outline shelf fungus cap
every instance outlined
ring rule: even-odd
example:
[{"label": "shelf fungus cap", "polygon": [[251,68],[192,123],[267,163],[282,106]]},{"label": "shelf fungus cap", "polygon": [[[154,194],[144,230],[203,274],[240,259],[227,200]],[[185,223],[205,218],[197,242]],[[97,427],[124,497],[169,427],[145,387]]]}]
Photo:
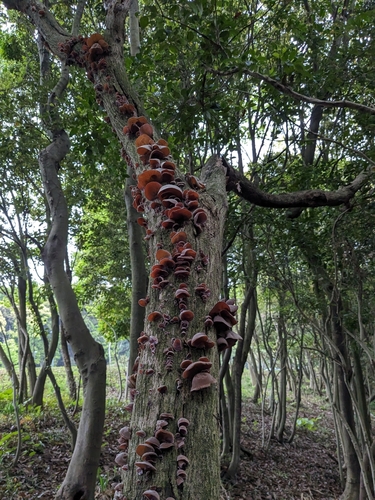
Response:
[{"label": "shelf fungus cap", "polygon": [[212,362],[197,361],[192,363],[185,369],[185,370],[182,375],[183,378],[191,380],[194,376],[201,372],[208,371],[212,366]]},{"label": "shelf fungus cap", "polygon": [[241,336],[235,332],[231,330],[227,332],[225,338],[227,342],[229,347],[230,347],[234,346],[237,341],[242,340],[243,340]]},{"label": "shelf fungus cap", "polygon": [[180,200],[182,199],[183,195],[183,193],[181,189],[176,185],[172,184],[167,184],[163,186],[162,186],[158,194],[159,199],[162,200],[166,198],[176,198]]},{"label": "shelf fungus cap", "polygon": [[211,385],[216,382],[216,380],[210,373],[206,372],[201,372],[194,376],[193,380],[192,381],[192,386],[190,392],[193,392],[201,390],[207,388]]},{"label": "shelf fungus cap", "polygon": [[158,455],[154,452],[146,452],[146,453],[142,455],[141,459],[144,461],[152,463],[156,463],[156,462]]},{"label": "shelf fungus cap", "polygon": [[181,417],[178,421],[178,427],[183,426],[188,427],[190,423],[189,420],[183,417]]},{"label": "shelf fungus cap", "polygon": [[186,468],[189,464],[190,463],[186,456],[181,454],[177,456],[177,463],[179,468]]},{"label": "shelf fungus cap", "polygon": [[163,442],[165,443],[161,443],[160,448],[162,450],[169,449],[175,446],[174,443],[173,443]]},{"label": "shelf fungus cap", "polygon": [[152,471],[152,472],[156,471],[156,470],[155,466],[151,463],[146,461],[139,461],[135,462],[136,467],[137,467],[145,471]]},{"label": "shelf fungus cap", "polygon": [[120,435],[123,439],[128,440],[131,438],[131,432],[130,427],[126,426],[122,428],[121,428],[119,432]]},{"label": "shelf fungus cap", "polygon": [[154,490],[147,490],[143,492],[143,496],[147,498],[149,500],[160,500],[160,497],[158,493]]},{"label": "shelf fungus cap", "polygon": [[218,301],[209,313],[209,316],[213,317],[219,314],[224,310],[225,310],[229,311],[230,309],[229,305],[223,300],[219,301]]},{"label": "shelf fungus cap", "polygon": [[146,451],[154,451],[154,449],[159,449],[160,447],[160,441],[155,437],[150,437],[145,441],[145,445],[146,444],[153,448]]},{"label": "shelf fungus cap", "polygon": [[136,450],[137,456],[138,454],[141,458],[145,453],[154,452],[154,447],[150,444],[146,443],[142,443],[137,446]]},{"label": "shelf fungus cap", "polygon": [[188,341],[188,343],[191,347],[203,349],[210,349],[214,347],[215,346],[215,342],[209,339],[207,335],[202,332],[198,332],[193,336],[191,340]]},{"label": "shelf fungus cap", "polygon": [[182,310],[179,316],[180,320],[182,321],[186,321],[191,322],[194,318],[194,314],[191,310],[185,309],[186,310]]},{"label": "shelf fungus cap", "polygon": [[117,454],[115,458],[115,463],[120,466],[122,466],[126,464],[127,463],[128,453],[126,452],[122,452],[118,454]]},{"label": "shelf fungus cap", "polygon": [[160,419],[173,420],[174,418],[173,414],[171,413],[167,413],[167,412],[165,413],[161,413],[159,417]]},{"label": "shelf fungus cap", "polygon": [[157,321],[163,319],[163,315],[158,311],[154,311],[148,315],[148,321],[153,322],[153,321]]},{"label": "shelf fungus cap", "polygon": [[144,195],[147,200],[152,201],[156,199],[161,185],[159,182],[155,181],[150,181],[152,182],[147,183],[144,190]]},{"label": "shelf fungus cap", "polygon": [[221,337],[220,336],[217,340],[217,345],[219,353],[220,352],[228,348],[229,348],[228,342],[227,342],[225,338]]},{"label": "shelf fungus cap", "polygon": [[170,432],[166,430],[162,429],[159,429],[155,434],[156,439],[161,443],[174,443],[174,435]]}]

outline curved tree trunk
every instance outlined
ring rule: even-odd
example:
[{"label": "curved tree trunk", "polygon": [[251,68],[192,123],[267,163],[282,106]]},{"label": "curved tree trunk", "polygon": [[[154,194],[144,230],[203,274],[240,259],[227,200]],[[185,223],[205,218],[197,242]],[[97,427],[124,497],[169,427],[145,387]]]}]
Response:
[{"label": "curved tree trunk", "polygon": [[[337,372],[338,376],[338,393],[340,408],[343,417],[354,435],[355,437],[356,433],[353,408],[350,394],[347,385],[349,382],[351,375],[350,361],[347,349],[345,336],[343,332],[341,320],[341,299],[337,291],[334,291],[330,308],[331,312],[332,332],[332,339],[337,350],[335,356],[338,368]],[[342,434],[343,446],[347,468],[347,472],[345,488],[344,492],[342,496],[342,500],[356,500],[359,498],[360,486],[360,467],[358,458],[351,438],[345,426],[342,427]]]},{"label": "curved tree trunk", "polygon": [[84,322],[68,277],[64,269],[64,262],[67,245],[68,227],[68,212],[65,199],[57,173],[59,163],[69,150],[69,140],[67,134],[62,130],[55,134],[53,142],[40,153],[39,161],[45,192],[51,212],[52,223],[50,233],[42,255],[48,277],[58,305],[60,315],[66,329],[67,337],[75,354],[76,361],[82,375],[84,387],[84,401],[76,444],[67,474],[56,497],[60,500],[86,499],[92,500],[94,496],[97,469],[101,448],[101,441],[105,410],[105,397],[106,363],[102,346],[94,340]]}]

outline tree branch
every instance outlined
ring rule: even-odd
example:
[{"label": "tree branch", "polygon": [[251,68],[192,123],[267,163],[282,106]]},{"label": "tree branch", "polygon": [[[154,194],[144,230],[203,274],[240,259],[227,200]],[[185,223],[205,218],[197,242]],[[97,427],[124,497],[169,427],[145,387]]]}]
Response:
[{"label": "tree branch", "polygon": [[369,180],[375,174],[372,166],[358,174],[356,178],[349,184],[340,188],[336,191],[312,190],[297,191],[290,193],[272,194],[266,193],[258,188],[243,175],[238,172],[223,159],[223,163],[227,170],[227,191],[232,191],[242,198],[256,205],[271,208],[283,208],[306,207],[314,208],[325,206],[337,206],[348,203],[355,195]]},{"label": "tree branch", "polygon": [[373,115],[375,115],[375,108],[343,99],[338,101],[324,100],[307,96],[303,94],[296,92],[289,87],[274,79],[266,75],[260,73],[237,67],[235,67],[227,71],[218,71],[211,69],[208,70],[213,74],[220,76],[228,76],[239,73],[245,74],[258,80],[266,82],[280,92],[291,97],[295,100],[330,108],[347,108]]},{"label": "tree branch", "polygon": [[3,0],[3,3],[8,10],[16,10],[25,14],[35,26],[39,33],[48,44],[49,49],[62,60],[66,60],[66,55],[60,49],[59,44],[67,42],[71,37],[71,36],[56,20],[44,4],[40,3],[36,0]]}]

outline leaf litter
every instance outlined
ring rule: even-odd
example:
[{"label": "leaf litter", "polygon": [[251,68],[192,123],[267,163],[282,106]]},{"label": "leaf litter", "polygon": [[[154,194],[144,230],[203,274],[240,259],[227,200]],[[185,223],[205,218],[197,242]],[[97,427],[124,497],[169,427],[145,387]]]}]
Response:
[{"label": "leaf litter", "polygon": [[[241,445],[246,452],[242,454],[239,470],[235,480],[224,484],[226,500],[337,500],[342,492],[338,472],[332,414],[318,403],[305,400],[300,412],[301,422],[318,422],[312,430],[302,425],[298,427],[292,444],[280,443],[274,439],[268,440],[272,420],[272,416],[266,413],[262,416],[260,406],[244,401],[243,409]],[[52,500],[65,475],[70,460],[71,452],[67,431],[60,416],[51,412],[44,412],[43,418],[24,419],[23,428],[24,441],[20,458],[16,467],[10,468],[16,450],[9,446],[0,448],[0,498],[5,500]],[[112,405],[107,411],[95,500],[112,500],[115,485],[121,481],[119,469],[113,460],[118,452],[118,430],[126,424],[127,415],[122,405]],[[0,420],[0,439],[13,430],[13,422]],[[290,436],[292,413],[287,422],[285,437]],[[225,472],[226,467],[224,462],[221,470]],[[322,419],[315,419],[318,414]]]}]

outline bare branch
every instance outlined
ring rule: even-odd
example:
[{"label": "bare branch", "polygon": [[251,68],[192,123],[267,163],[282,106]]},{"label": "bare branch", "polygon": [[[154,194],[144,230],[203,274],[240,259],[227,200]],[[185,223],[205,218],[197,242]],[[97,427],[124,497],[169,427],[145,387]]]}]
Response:
[{"label": "bare branch", "polygon": [[313,208],[325,206],[337,206],[348,203],[355,195],[370,179],[374,174],[374,170],[372,166],[358,174],[356,178],[349,184],[340,188],[336,191],[312,190],[297,191],[290,193],[272,194],[266,193],[258,188],[243,175],[238,172],[223,159],[223,163],[227,169],[227,191],[231,191],[246,200],[256,205],[271,208],[284,208],[307,207]]},{"label": "bare branch", "polygon": [[267,83],[282,93],[290,96],[295,100],[330,108],[347,108],[373,115],[375,115],[375,108],[363,104],[357,103],[343,99],[338,101],[324,100],[307,96],[303,94],[296,92],[289,87],[274,79],[266,75],[260,74],[262,73],[252,71],[242,68],[235,67],[227,71],[217,71],[212,69],[208,70],[213,74],[221,76],[228,76],[239,73],[246,74],[256,79]]},{"label": "bare branch", "polygon": [[72,28],[72,36],[78,36],[79,32],[80,26],[81,21],[85,6],[86,6],[86,0],[79,0],[78,4],[77,5],[77,9],[74,18]]}]

